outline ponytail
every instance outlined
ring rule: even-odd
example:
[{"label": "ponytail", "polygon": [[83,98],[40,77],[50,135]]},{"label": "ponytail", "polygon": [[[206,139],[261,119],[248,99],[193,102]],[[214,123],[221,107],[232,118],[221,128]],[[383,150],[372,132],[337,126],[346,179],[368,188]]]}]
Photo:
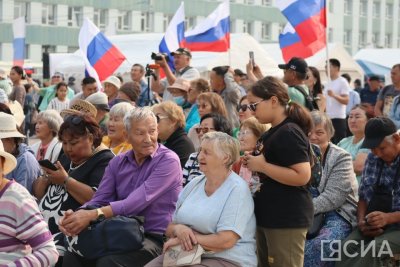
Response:
[{"label": "ponytail", "polygon": [[311,116],[309,111],[304,107],[294,102],[290,101],[289,102],[286,108],[286,115],[295,123],[301,128],[306,135],[308,135],[311,130],[313,125]]}]

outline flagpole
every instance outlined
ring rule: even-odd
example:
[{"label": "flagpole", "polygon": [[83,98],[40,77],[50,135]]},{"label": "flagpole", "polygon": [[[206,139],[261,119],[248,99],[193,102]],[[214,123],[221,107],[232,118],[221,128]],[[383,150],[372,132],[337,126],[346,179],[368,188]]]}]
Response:
[{"label": "flagpole", "polygon": [[327,81],[330,82],[331,80],[330,75],[330,71],[329,54],[329,25],[328,21],[329,13],[329,0],[326,0],[325,4],[326,16],[326,28],[325,32],[326,36],[326,64],[327,68],[326,69]]}]

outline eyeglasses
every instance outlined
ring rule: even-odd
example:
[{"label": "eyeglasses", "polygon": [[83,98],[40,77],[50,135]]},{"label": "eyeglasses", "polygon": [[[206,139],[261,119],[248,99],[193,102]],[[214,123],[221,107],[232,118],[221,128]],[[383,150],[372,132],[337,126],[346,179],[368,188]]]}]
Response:
[{"label": "eyeglasses", "polygon": [[248,104],[247,106],[251,111],[255,112],[258,104],[259,104],[264,101],[266,100],[264,99],[260,101],[252,104]]},{"label": "eyeglasses", "polygon": [[240,112],[241,111],[246,112],[247,108],[248,110],[248,105],[244,104],[242,105],[238,105],[237,107],[237,111]]},{"label": "eyeglasses", "polygon": [[163,119],[168,119],[168,116],[164,116],[159,114],[156,114],[157,123],[158,123]]},{"label": "eyeglasses", "polygon": [[252,131],[248,130],[243,130],[245,131],[241,131],[238,133],[238,137],[241,137],[252,133]]},{"label": "eyeglasses", "polygon": [[200,134],[202,131],[203,133],[204,134],[210,131],[211,130],[215,130],[215,128],[203,127],[198,127],[196,128],[195,129],[197,134]]}]

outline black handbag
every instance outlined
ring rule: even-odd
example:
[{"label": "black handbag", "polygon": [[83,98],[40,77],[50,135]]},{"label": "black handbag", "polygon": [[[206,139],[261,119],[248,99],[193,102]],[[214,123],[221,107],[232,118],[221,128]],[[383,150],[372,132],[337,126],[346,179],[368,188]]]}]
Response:
[{"label": "black handbag", "polygon": [[86,229],[81,232],[78,236],[72,237],[66,236],[66,240],[65,245],[67,250],[87,259],[96,259],[104,256],[138,250],[143,247],[144,235],[143,221],[142,217],[135,217],[116,216],[114,217],[94,222]]},{"label": "black handbag", "polygon": [[[393,194],[391,189],[387,189],[385,186],[380,184],[380,181],[383,169],[383,163],[384,165],[383,161],[382,163],[379,174],[378,179],[374,187],[374,191],[372,196],[367,206],[367,209],[366,214],[368,214],[374,211],[380,211],[385,213],[392,212],[392,208]],[[393,186],[395,183],[400,173],[400,166],[398,166],[395,176],[393,180]]]},{"label": "black handbag", "polygon": [[309,228],[306,235],[307,240],[313,239],[314,238],[319,235],[321,229],[325,222],[325,213],[320,213],[315,215],[314,216],[313,221],[311,226]]}]

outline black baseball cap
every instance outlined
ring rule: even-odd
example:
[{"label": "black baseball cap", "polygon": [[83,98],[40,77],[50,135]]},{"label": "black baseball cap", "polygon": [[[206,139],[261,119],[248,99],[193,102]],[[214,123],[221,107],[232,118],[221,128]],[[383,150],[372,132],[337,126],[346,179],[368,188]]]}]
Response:
[{"label": "black baseball cap", "polygon": [[190,58],[192,57],[191,52],[188,48],[178,48],[175,52],[171,52],[171,54],[172,56],[177,55],[186,55],[190,57]]},{"label": "black baseball cap", "polygon": [[246,72],[245,74],[242,70],[238,69],[235,69],[234,72],[235,75],[240,76],[246,76]]},{"label": "black baseball cap", "polygon": [[364,148],[372,149],[378,147],[381,143],[385,137],[397,132],[397,130],[396,126],[393,121],[388,118],[384,117],[375,117],[377,118],[373,118],[368,121],[365,127],[365,137],[361,147]]},{"label": "black baseball cap", "polygon": [[280,64],[277,66],[281,69],[290,69],[297,72],[306,74],[308,66],[305,60],[301,58],[295,57],[294,57],[290,59],[290,61],[286,64]]}]

